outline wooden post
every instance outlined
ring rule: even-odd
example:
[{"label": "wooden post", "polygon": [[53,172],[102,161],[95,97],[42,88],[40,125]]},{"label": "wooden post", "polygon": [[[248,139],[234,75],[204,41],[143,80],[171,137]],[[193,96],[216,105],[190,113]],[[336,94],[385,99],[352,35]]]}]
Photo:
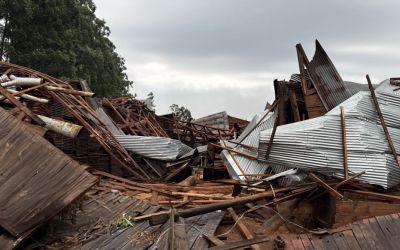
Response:
[{"label": "wooden post", "polygon": [[309,175],[312,179],[318,183],[323,187],[332,195],[340,199],[342,199],[344,198],[342,194],[341,194],[319,178],[315,175],[316,174],[311,173]]},{"label": "wooden post", "polygon": [[370,92],[371,92],[371,96],[377,112],[382,126],[387,140],[391,149],[392,152],[396,163],[397,163],[398,167],[400,167],[400,163],[397,155],[395,147],[393,143],[382,114],[380,107],[375,94],[374,88],[369,77],[369,75],[366,75],[367,80]]},{"label": "wooden post", "polygon": [[209,143],[209,145],[213,145],[212,146],[220,148],[225,150],[230,151],[237,154],[253,159],[257,160],[257,156],[255,155],[250,154],[243,151],[238,150],[231,148],[227,147],[212,143]]},{"label": "wooden post", "polygon": [[272,145],[275,135],[276,131],[279,121],[279,117],[280,113],[278,109],[277,113],[276,120],[275,120],[273,128],[269,142],[266,154],[266,160],[268,160],[270,153],[272,149]]},{"label": "wooden post", "polygon": [[298,107],[297,100],[296,96],[295,91],[291,90],[289,92],[289,98],[295,122],[301,121],[301,119]]},{"label": "wooden post", "polygon": [[1,94],[5,97],[12,103],[28,116],[33,120],[39,125],[43,126],[47,124],[42,120],[29,109],[26,107],[10,93],[4,88],[1,85],[0,87],[0,94]]},{"label": "wooden post", "polygon": [[344,107],[342,106],[340,106],[341,116],[341,120],[342,138],[343,156],[344,175],[344,179],[348,179],[348,155],[347,150],[346,133],[345,114]]}]

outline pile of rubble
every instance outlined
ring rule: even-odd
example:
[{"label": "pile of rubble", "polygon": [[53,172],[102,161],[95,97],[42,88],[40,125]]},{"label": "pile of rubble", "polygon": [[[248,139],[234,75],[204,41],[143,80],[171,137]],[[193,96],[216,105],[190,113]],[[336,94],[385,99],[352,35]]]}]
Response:
[{"label": "pile of rubble", "polygon": [[400,230],[400,164],[396,150],[400,148],[400,78],[391,78],[374,86],[367,75],[367,85],[344,81],[325,51],[317,40],[314,57],[310,62],[300,44],[296,46],[300,73],[293,74],[288,81],[274,81],[276,99],[249,122],[222,112],[189,122],[178,121],[172,114],[158,116],[142,102],[132,97],[97,99],[85,81],[63,81],[31,69],[0,61],[0,249],[77,249],[235,249],[239,248],[266,249],[338,249],[363,248],[396,249]]}]

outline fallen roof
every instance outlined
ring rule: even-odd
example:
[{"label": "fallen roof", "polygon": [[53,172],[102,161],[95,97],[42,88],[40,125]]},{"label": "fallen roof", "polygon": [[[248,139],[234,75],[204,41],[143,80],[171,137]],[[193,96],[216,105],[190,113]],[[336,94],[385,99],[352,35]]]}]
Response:
[{"label": "fallen roof", "polygon": [[[146,171],[140,167],[130,155],[118,142],[107,127],[101,120],[96,113],[79,94],[75,95],[77,91],[68,83],[45,74],[25,67],[1,61],[0,64],[0,72],[4,79],[14,79],[10,81],[0,83],[0,93],[17,107],[20,110],[41,126],[47,125],[35,113],[39,107],[25,106],[16,98],[23,97],[25,91],[30,90],[41,98],[29,94],[29,100],[35,102],[42,100],[41,105],[48,105],[38,110],[44,109],[47,113],[51,108],[63,110],[61,113],[66,112],[84,127],[97,142],[119,165],[123,167],[136,177],[142,179],[150,179]],[[18,79],[23,86],[28,88],[18,91],[13,90],[13,85]],[[32,80],[36,82],[32,88]],[[36,111],[32,112],[33,107]],[[44,95],[47,99],[42,98]]]},{"label": "fallen roof", "polygon": [[188,146],[184,144],[180,141],[168,138],[160,137],[144,136],[122,135],[118,135],[116,134],[114,135],[121,145],[128,150],[139,155],[154,159],[166,161],[175,161],[180,157],[194,150]]},{"label": "fallen roof", "polygon": [[[341,135],[341,115],[339,105],[324,116],[278,127],[272,145],[272,149],[268,159],[265,159],[272,130],[261,131],[258,155],[258,160],[274,165],[282,165],[294,168],[312,169],[324,174],[343,177],[343,159]],[[400,183],[400,171],[391,152],[374,106],[369,92],[359,92],[341,104],[345,109],[349,171],[354,174],[365,171],[364,175],[358,179],[371,184],[377,184],[387,189]],[[400,93],[392,91],[397,87],[392,85],[386,80],[376,88],[376,93],[382,112],[396,148],[400,149],[400,119],[398,115],[400,111]]]},{"label": "fallen roof", "polygon": [[20,236],[29,230],[33,229],[59,212],[66,206],[96,183],[98,179],[85,171],[85,168],[48,142],[47,140],[33,132],[22,122],[18,120],[0,107],[0,150],[0,225],[11,234],[14,236]]}]

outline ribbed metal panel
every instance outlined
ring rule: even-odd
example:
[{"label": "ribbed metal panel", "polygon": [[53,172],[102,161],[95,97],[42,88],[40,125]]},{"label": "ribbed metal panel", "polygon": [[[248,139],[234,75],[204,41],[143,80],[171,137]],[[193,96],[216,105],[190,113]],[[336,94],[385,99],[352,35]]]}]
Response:
[{"label": "ribbed metal panel", "polygon": [[[321,173],[339,177],[343,177],[343,165],[340,110],[339,105],[323,116],[305,121],[279,126],[277,129],[268,162],[265,158],[272,130],[270,129],[261,132],[258,159],[266,163],[283,165],[288,167],[310,169],[314,169]],[[366,170],[366,173],[359,180],[389,188],[400,183],[400,169],[395,162],[370,96],[370,92],[360,92],[341,104],[345,108],[349,171],[356,173]],[[400,93],[392,91],[397,87],[390,85],[388,80],[381,83],[376,90],[377,98],[393,141],[398,153],[400,149]]]},{"label": "ribbed metal panel", "polygon": [[[264,162],[262,162],[224,150],[223,150],[221,154],[222,159],[227,163],[228,170],[232,177],[236,179],[245,179],[244,174],[261,174],[271,172],[277,173],[290,169],[282,166],[275,166],[271,167]],[[276,114],[273,112],[270,113],[258,127],[251,131],[261,118],[265,115],[267,111],[265,111],[257,115],[256,115],[245,129],[241,135],[236,141],[249,146],[258,147],[260,131],[265,129],[272,128],[276,118]],[[236,146],[236,149],[256,155],[258,150],[249,150],[248,148],[225,142],[227,146],[234,147]],[[246,137],[247,133],[249,135]]]},{"label": "ribbed metal panel", "polygon": [[308,72],[313,82],[315,88],[323,103],[325,108],[329,111],[339,104],[347,99],[352,96],[352,95],[346,85],[337,71],[334,65],[318,41],[316,41],[316,50],[313,58],[310,62]]},{"label": "ribbed metal panel", "polygon": [[353,95],[359,92],[360,91],[369,91],[368,85],[366,83],[364,84],[353,82],[348,81],[344,81],[344,83],[350,94]]},{"label": "ribbed metal panel", "polygon": [[174,139],[159,137],[136,136],[128,135],[118,135],[114,134],[115,137],[123,147],[130,151],[139,155],[153,159],[168,161],[173,161],[186,154],[193,150],[193,149],[179,141]]},{"label": "ribbed metal panel", "polygon": [[229,124],[228,115],[226,111],[222,111],[222,112],[217,113],[200,118],[193,121],[193,123],[203,125],[209,126],[222,129],[229,129]]}]

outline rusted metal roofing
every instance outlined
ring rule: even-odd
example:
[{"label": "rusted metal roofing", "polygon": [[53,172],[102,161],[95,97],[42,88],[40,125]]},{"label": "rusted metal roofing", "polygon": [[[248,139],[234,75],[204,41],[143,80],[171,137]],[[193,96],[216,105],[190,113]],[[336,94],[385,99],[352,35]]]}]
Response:
[{"label": "rusted metal roofing", "polygon": [[66,206],[96,183],[98,179],[87,172],[84,167],[77,162],[73,160],[51,144],[47,140],[33,132],[22,122],[18,120],[0,107],[0,222],[0,226],[15,237],[19,236],[36,227],[59,212]]},{"label": "rusted metal roofing", "polygon": [[314,86],[323,104],[327,111],[332,109],[353,95],[349,90],[339,74],[336,69],[334,65],[323,48],[320,43],[316,39],[316,50],[314,56],[309,65],[308,72],[312,80]]}]

